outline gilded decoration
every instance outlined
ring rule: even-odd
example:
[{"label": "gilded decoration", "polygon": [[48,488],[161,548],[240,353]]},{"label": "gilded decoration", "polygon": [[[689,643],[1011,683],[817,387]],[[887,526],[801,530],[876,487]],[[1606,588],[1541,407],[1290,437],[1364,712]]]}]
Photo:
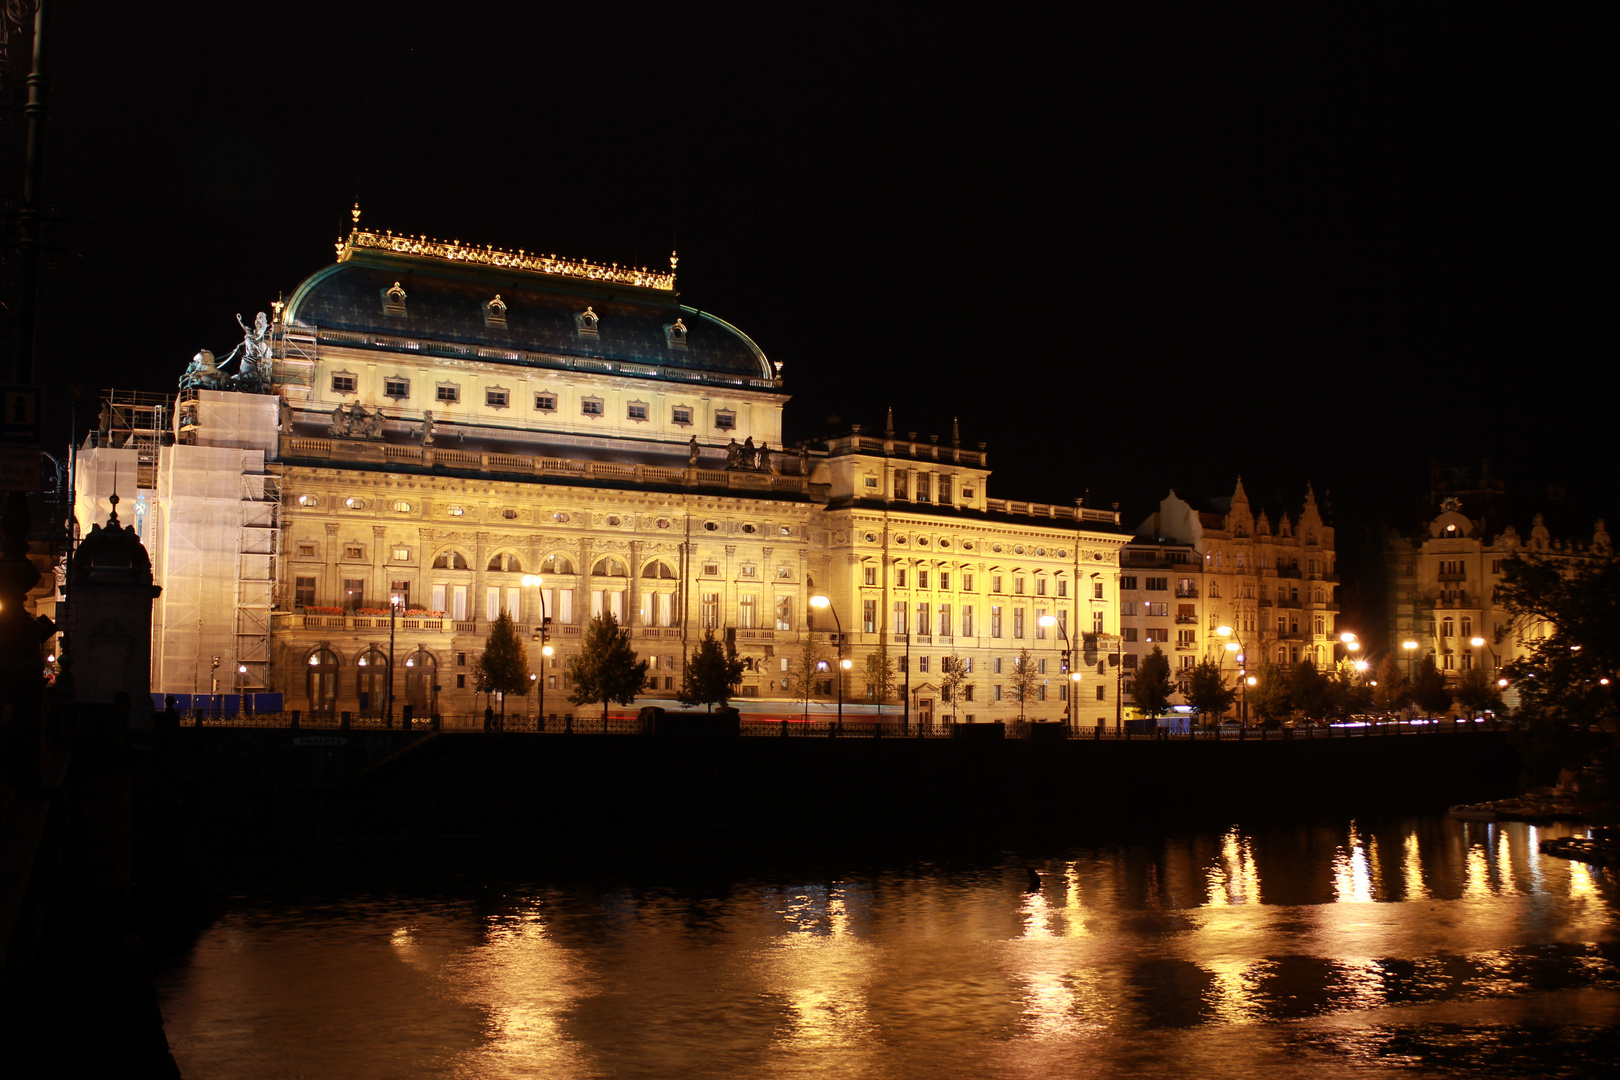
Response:
[{"label": "gilded decoration", "polygon": [[446,242],[419,236],[394,235],[391,231],[380,234],[355,227],[346,239],[336,242],[337,262],[346,262],[357,250],[378,250],[396,254],[520,270],[540,274],[626,285],[672,292],[676,286],[673,265],[669,273],[646,269],[596,264],[588,261],[560,258],[554,255],[541,255],[519,250],[515,252],[489,246],[463,245],[457,240]]}]

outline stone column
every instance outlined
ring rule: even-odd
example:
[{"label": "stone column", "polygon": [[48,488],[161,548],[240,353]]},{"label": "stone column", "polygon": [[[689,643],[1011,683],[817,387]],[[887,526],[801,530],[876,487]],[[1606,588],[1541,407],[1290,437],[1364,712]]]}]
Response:
[{"label": "stone column", "polygon": [[640,597],[641,588],[640,583],[643,543],[639,540],[633,540],[630,545],[629,588],[626,610],[626,625],[637,625],[639,621]]},{"label": "stone column", "polygon": [[431,608],[432,598],[431,563],[435,537],[435,529],[431,527],[419,527],[418,532],[417,581],[416,588],[421,595],[416,601],[426,608]]},{"label": "stone column", "polygon": [[316,599],[318,604],[342,607],[343,603],[339,566],[338,566],[341,550],[339,535],[339,523],[329,522],[325,524],[326,533],[325,552],[325,575],[327,579],[322,590],[323,594]]},{"label": "stone column", "polygon": [[375,525],[371,528],[373,535],[372,554],[373,583],[369,593],[378,599],[367,606],[386,607],[390,594],[390,584],[388,580],[387,559],[384,554],[390,549],[386,537],[387,527]]},{"label": "stone column", "polygon": [[582,624],[587,623],[591,617],[591,597],[593,582],[591,575],[593,552],[593,539],[587,535],[579,540],[580,563],[578,568],[579,580],[581,584],[580,595],[576,596],[576,619]]},{"label": "stone column", "polygon": [[487,551],[489,539],[488,532],[476,532],[475,539],[473,595],[470,614],[476,631],[482,624],[487,623],[486,600],[486,568],[488,557]]}]

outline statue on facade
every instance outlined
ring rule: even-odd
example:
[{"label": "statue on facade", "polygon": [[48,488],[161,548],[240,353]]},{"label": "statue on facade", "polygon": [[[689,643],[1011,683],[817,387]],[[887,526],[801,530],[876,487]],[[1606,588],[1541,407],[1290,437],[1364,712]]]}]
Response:
[{"label": "statue on facade", "polygon": [[808,442],[800,442],[798,449],[799,474],[806,477],[810,476],[809,455]]},{"label": "statue on facade", "polygon": [[347,402],[339,405],[332,410],[332,419],[328,434],[333,437],[347,436],[350,420],[349,416],[351,407]]},{"label": "statue on facade", "polygon": [[231,389],[247,392],[265,392],[269,389],[270,361],[269,324],[267,313],[260,311],[257,315],[253,326],[249,327],[238,312],[236,318],[244,333],[244,339],[220,365],[221,369],[235,359],[238,365],[237,374],[230,379]]},{"label": "statue on facade", "polygon": [[688,467],[695,467],[698,463],[700,452],[699,444],[695,435],[690,438],[688,449]]},{"label": "statue on facade", "polygon": [[293,418],[293,409],[289,401],[284,397],[279,400],[278,412],[279,416],[279,430],[283,433],[290,434],[292,430]]},{"label": "statue on facade", "polygon": [[421,431],[421,446],[430,448],[434,442],[435,425],[432,412],[424,409]]},{"label": "statue on facade", "polygon": [[771,467],[771,460],[768,449],[768,443],[762,440],[761,444],[755,453],[753,466],[756,470],[765,471],[769,471]]},{"label": "statue on facade", "polygon": [[217,366],[214,355],[210,350],[202,349],[195,354],[190,364],[179,380],[179,389],[218,389],[225,379],[225,375]]},{"label": "statue on facade", "polygon": [[733,437],[728,443],[726,450],[726,468],[733,468],[737,467],[741,459],[742,453],[742,449]]}]

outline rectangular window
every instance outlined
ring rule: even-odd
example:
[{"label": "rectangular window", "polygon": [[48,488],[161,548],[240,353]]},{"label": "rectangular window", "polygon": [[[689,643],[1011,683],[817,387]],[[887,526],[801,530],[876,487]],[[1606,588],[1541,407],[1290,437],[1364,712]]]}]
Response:
[{"label": "rectangular window", "polygon": [[905,567],[897,567],[895,571],[895,588],[906,588],[907,574]]},{"label": "rectangular window", "polygon": [[405,398],[409,396],[409,379],[387,378],[384,382],[384,395],[391,398]]},{"label": "rectangular window", "polygon": [[1037,659],[1037,673],[1043,675],[1047,674],[1047,659],[1043,657]]},{"label": "rectangular window", "polygon": [[1059,578],[1057,581],[1057,597],[1067,597],[1067,578]]},{"label": "rectangular window", "polygon": [[940,476],[937,481],[938,495],[938,502],[941,504],[948,504],[951,500],[951,478],[946,476]]},{"label": "rectangular window", "polygon": [[397,546],[392,549],[392,560],[396,562],[409,562],[411,554],[410,548]]},{"label": "rectangular window", "polygon": [[950,574],[946,571],[940,571],[938,575],[938,586],[941,591],[950,590]]},{"label": "rectangular window", "polygon": [[916,619],[917,633],[922,636],[927,636],[930,631],[930,605],[926,603],[919,603],[916,607]]},{"label": "rectangular window", "polygon": [[992,605],[990,609],[990,637],[999,639],[1002,635],[1002,608],[998,605]]},{"label": "rectangular window", "polygon": [[312,543],[299,543],[297,547],[297,555],[301,558],[312,558],[316,557],[316,545]]},{"label": "rectangular window", "polygon": [[865,599],[863,603],[863,633],[877,633],[876,622],[876,615],[877,601],[873,599]]},{"label": "rectangular window", "polygon": [[1003,699],[1003,687],[999,684],[993,685],[993,700],[998,702]]},{"label": "rectangular window", "polygon": [[1166,591],[1168,588],[1168,577],[1148,577],[1144,579],[1145,583],[1145,589],[1149,591]]},{"label": "rectangular window", "polygon": [[557,408],[557,399],[555,394],[549,393],[535,393],[534,398],[534,410],[545,412],[555,412]]},{"label": "rectangular window", "polygon": [[1097,581],[1093,583],[1093,599],[1104,599],[1104,587],[1102,581]]},{"label": "rectangular window", "polygon": [[793,601],[791,597],[781,596],[776,599],[776,609],[775,613],[777,630],[790,631],[794,630],[793,615]]},{"label": "rectangular window", "polygon": [[452,587],[450,612],[453,620],[458,621],[466,621],[468,617],[468,585],[456,585]]},{"label": "rectangular window", "polygon": [[964,605],[962,615],[962,636],[971,638],[974,632],[973,619],[973,605]]},{"label": "rectangular window", "polygon": [[673,424],[685,426],[690,425],[693,419],[693,413],[691,407],[685,406],[672,406],[671,421]]},{"label": "rectangular window", "polygon": [[1046,685],[1042,684],[1036,687],[1036,691],[1037,701],[1046,701],[1047,689]]},{"label": "rectangular window", "polygon": [[1040,621],[1047,615],[1046,609],[1036,609],[1035,614],[1035,631],[1034,635],[1037,640],[1045,640],[1047,636],[1046,629]]},{"label": "rectangular window", "polygon": [[1138,668],[1138,656],[1133,653],[1123,655],[1123,670],[1132,671]]},{"label": "rectangular window", "polygon": [[1183,629],[1178,631],[1177,645],[1180,647],[1192,648],[1195,644],[1195,631]]},{"label": "rectangular window", "polygon": [[604,415],[604,402],[600,399],[589,398],[581,400],[581,414],[587,416],[600,416]]},{"label": "rectangular window", "polygon": [[891,631],[895,633],[903,633],[907,631],[908,627],[907,617],[908,613],[908,605],[903,601],[896,601],[893,606],[893,618],[891,624]]},{"label": "rectangular window", "polygon": [[907,480],[908,474],[903,470],[897,470],[894,474],[894,497],[901,499],[907,498]]},{"label": "rectangular window", "polygon": [[633,420],[644,421],[648,419],[648,405],[644,403],[629,403],[627,406],[627,418]]},{"label": "rectangular window", "polygon": [[962,587],[964,591],[971,592],[974,590],[974,578],[972,573],[964,573]]},{"label": "rectangular window", "polygon": [[348,560],[359,560],[364,559],[364,548],[360,545],[346,545],[344,551],[344,558]]},{"label": "rectangular window", "polygon": [[719,593],[703,593],[701,597],[701,615],[702,629],[717,629],[719,625]]},{"label": "rectangular window", "polygon": [[1122,640],[1126,642],[1134,642],[1138,641],[1138,628],[1134,627],[1122,627],[1121,632]]},{"label": "rectangular window", "polygon": [[1106,701],[1106,687],[1102,684],[1098,684],[1095,688],[1095,698],[1099,701]]},{"label": "rectangular window", "polygon": [[868,586],[876,586],[877,582],[876,578],[877,574],[877,568],[873,566],[865,566],[863,569],[863,585]]},{"label": "rectangular window", "polygon": [[437,402],[445,404],[455,404],[459,402],[459,385],[441,385],[436,387],[435,398]]},{"label": "rectangular window", "polygon": [[1144,632],[1144,641],[1151,642],[1167,643],[1169,630],[1163,627],[1147,627]]},{"label": "rectangular window", "polygon": [[1043,596],[1047,595],[1047,580],[1043,577],[1037,577],[1035,581],[1035,594],[1039,596]]},{"label": "rectangular window", "polygon": [[927,570],[919,568],[917,576],[917,588],[924,590],[928,589],[929,575]]},{"label": "rectangular window", "polygon": [[365,607],[365,587],[364,579],[343,579],[343,606],[350,609]]},{"label": "rectangular window", "polygon": [[864,476],[864,486],[870,489],[874,489],[878,487],[878,477],[871,475]]},{"label": "rectangular window", "polygon": [[1018,608],[1013,611],[1013,636],[1016,640],[1025,637],[1025,609]]},{"label": "rectangular window", "polygon": [[1025,580],[1022,576],[1014,578],[1014,595],[1023,595],[1025,592]]},{"label": "rectangular window", "polygon": [[756,629],[757,598],[752,595],[746,595],[739,596],[738,628],[743,629]]},{"label": "rectangular window", "polygon": [[930,474],[924,473],[919,473],[917,478],[916,491],[916,500],[925,502],[930,501]]},{"label": "rectangular window", "polygon": [[509,408],[509,391],[502,389],[486,389],[486,406],[493,408]]},{"label": "rectangular window", "polygon": [[1093,612],[1093,633],[1104,633],[1104,612],[1099,610]]},{"label": "rectangular window", "polygon": [[410,582],[406,580],[395,580],[390,583],[390,603],[394,598],[398,598],[400,609],[402,613],[410,604]]},{"label": "rectangular window", "polygon": [[1125,575],[1120,578],[1120,587],[1122,591],[1135,590],[1138,588],[1138,578],[1134,575]]},{"label": "rectangular window", "polygon": [[714,427],[720,430],[733,430],[736,426],[736,416],[735,412],[728,410],[717,410],[714,415]]},{"label": "rectangular window", "polygon": [[357,376],[349,375],[332,375],[332,392],[345,394],[357,392]]},{"label": "rectangular window", "polygon": [[929,656],[920,656],[918,659],[918,673],[927,673],[929,670]]},{"label": "rectangular window", "polygon": [[990,592],[999,594],[1003,592],[1003,577],[999,575],[992,575]]},{"label": "rectangular window", "polygon": [[951,604],[941,604],[939,611],[938,631],[941,638],[948,638],[952,636],[952,617]]},{"label": "rectangular window", "polygon": [[314,606],[315,599],[316,577],[295,577],[295,605],[300,608]]},{"label": "rectangular window", "polygon": [[1149,602],[1143,605],[1145,609],[1145,614],[1150,617],[1169,617],[1169,606],[1168,602]]}]

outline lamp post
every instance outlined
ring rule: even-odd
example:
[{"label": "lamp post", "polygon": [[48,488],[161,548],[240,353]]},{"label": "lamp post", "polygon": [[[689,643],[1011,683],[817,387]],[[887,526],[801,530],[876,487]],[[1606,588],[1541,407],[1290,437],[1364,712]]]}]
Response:
[{"label": "lamp post", "polygon": [[392,728],[394,699],[395,641],[397,617],[403,604],[403,597],[396,593],[390,595],[390,643],[385,696],[385,727]]},{"label": "lamp post", "polygon": [[[539,589],[540,612],[541,616],[538,629],[535,634],[541,642],[541,674],[544,675],[548,659],[553,655],[554,649],[548,642],[550,618],[547,613],[543,586],[543,576],[536,574],[524,574],[520,582],[526,587],[534,587]],[[538,679],[537,706],[538,710],[537,730],[544,732],[545,718],[543,705],[545,688],[545,678]]]},{"label": "lamp post", "polygon": [[1222,661],[1224,657],[1224,651],[1231,651],[1235,653],[1235,661],[1238,667],[1240,698],[1240,724],[1247,728],[1246,688],[1257,684],[1257,680],[1246,675],[1246,648],[1240,639],[1235,637],[1235,631],[1231,626],[1221,625],[1216,628],[1217,635],[1224,639],[1231,639],[1224,642]]},{"label": "lamp post", "polygon": [[246,709],[244,688],[245,690],[245,676],[247,672],[247,666],[239,663],[237,669],[237,692],[239,703],[239,716],[245,715]]},{"label": "lamp post", "polygon": [[1401,648],[1405,654],[1408,666],[1408,680],[1411,681],[1414,676],[1412,667],[1415,651],[1418,647],[1418,643],[1416,640],[1408,639],[1401,642]]},{"label": "lamp post", "polygon": [[843,641],[841,629],[841,623],[829,598],[824,595],[817,594],[812,596],[809,601],[812,608],[829,610],[835,620],[835,643],[838,669],[835,675],[837,682],[837,731],[842,734],[842,693],[843,672],[852,665],[843,659],[842,651]]},{"label": "lamp post", "polygon": [[[1066,633],[1064,622],[1051,615],[1044,615],[1037,622],[1043,628],[1056,627],[1063,643],[1061,672],[1067,679],[1071,674],[1071,658],[1072,648]],[[1074,692],[1078,690],[1077,686],[1065,690],[1065,728],[1072,728]],[[1075,672],[1071,681],[1079,683],[1079,673]]]}]

